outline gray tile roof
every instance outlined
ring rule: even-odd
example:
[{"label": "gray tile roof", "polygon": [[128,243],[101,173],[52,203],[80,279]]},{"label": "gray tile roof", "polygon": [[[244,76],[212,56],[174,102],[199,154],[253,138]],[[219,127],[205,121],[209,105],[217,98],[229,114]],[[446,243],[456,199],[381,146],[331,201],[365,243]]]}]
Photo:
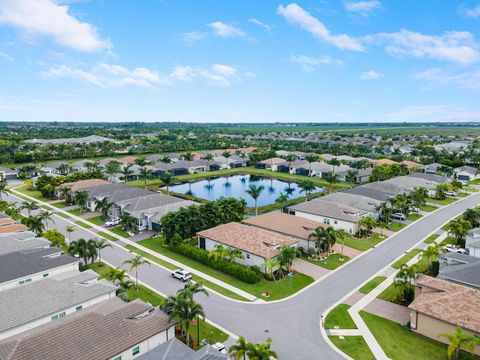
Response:
[{"label": "gray tile roof", "polygon": [[143,211],[160,207],[168,204],[177,202],[182,201],[181,199],[171,196],[160,193],[156,193],[151,191],[147,191],[146,193],[141,196],[114,202],[121,207],[125,211],[132,213]]},{"label": "gray tile roof", "polygon": [[94,272],[89,270],[84,272],[71,272],[33,282],[31,284],[20,286],[0,292],[0,333],[7,330],[23,324],[55,314],[65,309],[80,305],[85,302],[106,294],[110,293],[115,296],[116,287],[111,283],[105,280],[97,281],[98,275]]},{"label": "gray tile roof", "polygon": [[0,256],[0,283],[1,283],[38,273],[59,267],[69,264],[77,263],[80,261],[76,258],[68,255],[61,255],[61,250],[54,247],[43,249],[31,249],[5,254]]},{"label": "gray tile roof", "polygon": [[109,359],[154,336],[172,327],[174,323],[168,321],[168,316],[159,310],[155,310],[147,315],[148,305],[138,300],[126,304],[116,297],[32,330],[23,333],[15,337],[0,341],[0,360],[41,360],[45,359],[66,360],[102,360]]},{"label": "gray tile roof", "polygon": [[140,198],[141,197],[150,195],[154,192],[147,190],[142,189],[135,187],[127,186],[124,188],[122,188],[108,195],[108,197],[109,201],[116,204],[124,200]]},{"label": "gray tile roof", "polygon": [[139,357],[138,356],[138,360],[183,360],[187,359],[190,355],[194,354],[194,350],[193,350],[178,339],[174,338],[166,342],[151,350],[147,353]]},{"label": "gray tile roof", "polygon": [[447,253],[441,255],[440,260],[441,266],[438,278],[446,280],[467,286],[478,289],[480,289],[480,258],[468,255],[447,252]]},{"label": "gray tile roof", "polygon": [[290,207],[289,209],[291,210],[313,214],[313,215],[324,216],[335,219],[342,220],[350,222],[357,222],[367,213],[363,210],[344,205],[328,201],[326,201],[321,198],[310,201],[301,203]]},{"label": "gray tile roof", "polygon": [[41,238],[36,238],[34,233],[27,231],[26,232],[4,235],[6,236],[0,236],[0,255],[6,254],[23,250],[38,248],[46,248],[50,247],[50,243],[47,239]]},{"label": "gray tile roof", "polygon": [[68,163],[60,161],[56,161],[58,162],[52,162],[48,163],[41,167],[44,168],[57,169],[63,165],[68,165]]},{"label": "gray tile roof", "polygon": [[414,173],[407,175],[407,177],[420,178],[429,181],[439,183],[443,183],[448,182],[451,180],[450,179],[446,177],[440,176],[434,174],[422,173]]},{"label": "gray tile roof", "polygon": [[477,173],[477,169],[473,167],[469,166],[460,166],[462,167],[455,168],[454,171],[456,173],[462,172],[466,172],[475,175]]},{"label": "gray tile roof", "polygon": [[376,189],[373,187],[368,187],[361,185],[363,186],[358,186],[342,191],[342,192],[351,194],[355,194],[363,196],[374,199],[380,201],[386,201],[389,196],[392,196],[392,194],[388,192],[386,192],[381,189]]},{"label": "gray tile roof", "polygon": [[168,213],[171,212],[179,210],[180,208],[189,206],[194,205],[198,205],[197,203],[189,200],[183,200],[176,202],[165,205],[159,208],[153,209],[154,213],[150,218],[151,221],[156,223],[160,223],[162,217]]},{"label": "gray tile roof", "polygon": [[344,192],[336,192],[322,197],[322,200],[329,201],[349,206],[367,211],[376,211],[374,208],[382,202],[379,200],[375,199],[361,195]]},{"label": "gray tile roof", "polygon": [[85,189],[89,194],[89,199],[92,199],[99,196],[108,196],[114,193],[118,190],[122,190],[128,188],[128,187],[129,186],[124,183],[111,183],[109,184],[99,185]]}]

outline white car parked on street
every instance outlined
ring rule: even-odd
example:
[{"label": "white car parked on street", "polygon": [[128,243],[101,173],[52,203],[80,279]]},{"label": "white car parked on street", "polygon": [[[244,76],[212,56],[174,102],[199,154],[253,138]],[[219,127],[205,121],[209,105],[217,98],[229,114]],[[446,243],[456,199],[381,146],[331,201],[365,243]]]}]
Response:
[{"label": "white car parked on street", "polygon": [[191,279],[192,279],[192,273],[182,269],[176,269],[178,270],[174,270],[171,274],[172,278],[175,278],[182,281],[183,282],[185,282]]}]

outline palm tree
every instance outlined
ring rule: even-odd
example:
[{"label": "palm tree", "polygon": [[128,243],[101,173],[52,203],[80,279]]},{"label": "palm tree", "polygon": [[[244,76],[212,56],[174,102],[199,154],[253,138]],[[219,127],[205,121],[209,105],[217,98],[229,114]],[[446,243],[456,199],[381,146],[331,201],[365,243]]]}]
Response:
[{"label": "palm tree", "polygon": [[449,234],[455,236],[457,245],[463,246],[464,244],[465,237],[468,232],[472,227],[471,223],[467,220],[465,220],[462,218],[457,218],[459,219],[454,219],[449,222],[445,227]]},{"label": "palm tree", "polygon": [[228,161],[228,160],[231,156],[231,155],[228,151],[224,151],[222,154],[222,155],[225,159],[226,164],[226,168],[229,168]]},{"label": "palm tree", "polygon": [[296,156],[292,154],[289,154],[285,156],[285,159],[288,163],[288,171],[290,174],[291,167],[291,163],[297,160],[297,157]]},{"label": "palm tree", "polygon": [[400,268],[395,277],[394,286],[399,290],[400,294],[400,298],[402,302],[412,301],[414,294],[412,282],[415,278],[417,274],[417,268],[415,265],[409,266],[407,264],[403,264]]},{"label": "palm tree", "polygon": [[77,229],[74,227],[75,226],[69,225],[65,227],[65,231],[68,233],[69,243],[71,242],[71,233],[72,233]]},{"label": "palm tree", "polygon": [[108,247],[112,248],[113,247],[111,243],[104,239],[97,239],[99,238],[95,239],[95,245],[97,249],[98,254],[98,258],[100,262],[102,261],[101,256],[101,250]]},{"label": "palm tree", "polygon": [[135,270],[135,284],[137,292],[139,288],[138,285],[138,267],[144,265],[150,265],[150,262],[139,255],[136,255],[136,256],[128,260],[124,261],[124,264],[131,266],[129,267],[130,271]]},{"label": "palm tree", "polygon": [[246,355],[249,348],[249,344],[243,336],[240,336],[235,344],[231,345],[228,350],[228,355],[232,357],[233,359],[238,360],[246,360]]},{"label": "palm tree", "polygon": [[336,158],[331,159],[328,163],[331,165],[332,165],[332,171],[334,175],[335,173],[335,168],[336,166],[340,166],[341,164],[341,162]]},{"label": "palm tree", "polygon": [[96,246],[95,245],[95,240],[91,239],[87,241],[82,238],[71,242],[68,248],[68,253],[72,255],[78,255],[84,261],[84,265],[87,265],[89,259],[92,259],[92,263],[95,258],[96,258],[97,254]]},{"label": "palm tree", "polygon": [[370,216],[368,216],[359,220],[357,224],[358,224],[360,228],[360,232],[362,232],[362,229],[365,229],[367,233],[367,235],[371,233],[373,229],[377,226],[377,222],[374,217]]},{"label": "palm tree", "polygon": [[10,191],[5,187],[7,187],[7,183],[6,180],[2,179],[0,182],[0,200],[2,200],[2,196],[4,193],[8,193]]},{"label": "palm tree", "polygon": [[443,337],[449,340],[449,345],[447,349],[448,358],[450,359],[454,353],[456,359],[460,359],[460,351],[465,350],[473,353],[473,349],[477,342],[474,336],[464,333],[461,327],[457,326],[454,334],[447,333],[443,333],[439,334],[439,338]]},{"label": "palm tree", "polygon": [[21,219],[21,223],[25,225],[29,230],[35,232],[36,236],[41,236],[45,228],[42,218],[38,216],[29,216]]},{"label": "palm tree", "polygon": [[289,198],[289,195],[283,192],[280,192],[279,195],[275,201],[277,204],[281,204],[281,207],[283,210],[285,202],[287,202]]},{"label": "palm tree", "polygon": [[281,266],[286,268],[287,271],[290,272],[293,261],[295,258],[301,256],[300,250],[296,247],[291,246],[288,246],[281,248],[279,254],[277,258]]},{"label": "palm tree", "polygon": [[143,166],[140,170],[140,176],[144,181],[144,189],[147,189],[147,181],[151,176],[153,172],[153,171],[146,166]]},{"label": "palm tree", "polygon": [[41,220],[45,223],[46,230],[48,230],[48,222],[51,221],[52,223],[56,223],[55,222],[52,218],[52,213],[46,210],[42,210],[38,215]]},{"label": "palm tree", "polygon": [[202,306],[196,303],[192,300],[187,297],[181,296],[177,298],[169,316],[169,320],[176,320],[180,322],[182,329],[182,333],[184,333],[186,337],[186,342],[187,346],[190,346],[190,338],[189,334],[190,326],[192,321],[200,318],[205,319],[205,313]]},{"label": "palm tree", "polygon": [[141,167],[145,167],[148,163],[144,158],[138,158],[134,160],[134,163],[139,166]]},{"label": "palm tree", "polygon": [[305,192],[305,201],[309,200],[308,199],[308,195],[317,188],[312,180],[305,180],[298,186],[302,189],[301,192]]},{"label": "palm tree", "polygon": [[274,269],[280,265],[280,262],[271,258],[269,258],[261,265],[264,266],[266,271],[270,277],[274,279],[275,282],[276,280],[274,273]]},{"label": "palm tree", "polygon": [[235,248],[231,247],[233,248],[227,248],[227,256],[230,262],[232,262],[236,259],[243,259],[244,257],[244,255],[239,249]]},{"label": "palm tree", "polygon": [[439,244],[432,244],[422,251],[421,255],[421,259],[426,261],[428,268],[430,269],[433,262],[434,261],[438,259],[441,253]]},{"label": "palm tree", "polygon": [[161,173],[160,180],[163,182],[167,189],[167,193],[169,193],[169,187],[173,184],[174,180],[174,179],[171,173],[167,171],[162,174]]},{"label": "palm tree", "polygon": [[254,200],[255,204],[255,214],[257,217],[258,213],[258,199],[264,189],[264,187],[263,185],[257,186],[252,184],[249,187],[246,191]]},{"label": "palm tree", "polygon": [[305,158],[305,159],[309,164],[309,171],[308,176],[312,176],[312,163],[317,161],[319,160],[319,156],[316,154],[308,154]]},{"label": "palm tree", "polygon": [[137,219],[134,217],[126,213],[123,213],[120,218],[120,223],[125,231],[135,233],[138,231]]},{"label": "palm tree", "polygon": [[182,154],[181,157],[183,160],[188,162],[188,165],[190,171],[191,165],[192,160],[193,162],[194,156],[192,152],[186,152]]},{"label": "palm tree", "polygon": [[339,232],[329,225],[327,228],[318,227],[314,230],[312,234],[309,235],[308,240],[311,241],[315,241],[316,247],[322,249],[323,252],[329,252],[331,248],[337,241],[341,236]]},{"label": "palm tree", "polygon": [[79,205],[81,209],[81,210],[85,210],[89,194],[87,191],[77,191],[76,193],[75,191],[74,200],[75,204]]},{"label": "palm tree", "polygon": [[194,295],[197,294],[201,293],[207,296],[208,298],[209,294],[208,291],[204,288],[202,284],[198,283],[195,283],[189,280],[184,286],[184,288],[177,291],[177,295],[186,296],[193,300]]},{"label": "palm tree", "polygon": [[104,172],[109,175],[109,180],[112,181],[113,177],[121,171],[121,164],[119,161],[115,160],[111,160],[111,161],[107,163],[105,168]]},{"label": "palm tree", "polygon": [[131,169],[132,165],[130,164],[126,164],[124,165],[123,165],[120,172],[121,172],[124,178],[124,182],[127,184],[128,184],[128,180],[129,176],[133,174],[133,172]]},{"label": "palm tree", "polygon": [[61,197],[64,199],[67,204],[70,202],[70,188],[66,186],[62,186],[60,190]]},{"label": "palm tree", "polygon": [[265,343],[255,344],[250,343],[248,346],[247,355],[248,359],[251,360],[269,360],[273,357],[274,358],[278,358],[278,356],[276,352],[271,349],[271,345],[272,339],[270,338],[269,337]]},{"label": "palm tree", "polygon": [[333,192],[332,191],[332,185],[335,183],[339,182],[337,174],[333,172],[329,172],[325,175],[325,179],[329,184],[329,193]]},{"label": "palm tree", "polygon": [[[213,154],[209,153],[208,153],[203,157],[204,158],[202,159],[207,161],[207,166],[209,172],[210,170],[210,163],[213,159],[214,158]],[[210,177],[209,176],[208,181],[210,181]]]},{"label": "palm tree", "polygon": [[31,212],[34,210],[38,209],[38,206],[36,202],[32,201],[33,202],[24,201],[21,203],[20,210],[27,209],[28,216],[31,216]]},{"label": "palm tree", "polygon": [[107,197],[103,197],[105,198],[95,200],[95,211],[99,211],[101,212],[103,217],[106,218],[108,217],[108,213],[109,209],[113,206],[113,203],[109,202],[109,200]]},{"label": "palm tree", "polygon": [[214,246],[214,250],[210,251],[208,255],[209,257],[214,259],[216,261],[225,259],[229,254],[228,249],[224,246],[222,244],[218,244]]},{"label": "palm tree", "polygon": [[167,170],[168,172],[168,164],[169,166],[172,162],[171,158],[167,156],[163,156],[160,160],[160,162],[166,165]]}]

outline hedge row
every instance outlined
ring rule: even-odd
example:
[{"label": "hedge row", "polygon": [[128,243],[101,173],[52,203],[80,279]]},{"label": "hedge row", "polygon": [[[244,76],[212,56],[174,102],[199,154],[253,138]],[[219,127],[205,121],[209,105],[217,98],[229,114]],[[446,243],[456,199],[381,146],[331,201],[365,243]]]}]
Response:
[{"label": "hedge row", "polygon": [[207,251],[185,243],[181,243],[176,245],[172,245],[170,249],[175,252],[195,260],[214,269],[234,277],[249,284],[254,284],[260,281],[261,277],[261,273],[253,269],[243,265],[225,260],[215,260],[209,257]]}]

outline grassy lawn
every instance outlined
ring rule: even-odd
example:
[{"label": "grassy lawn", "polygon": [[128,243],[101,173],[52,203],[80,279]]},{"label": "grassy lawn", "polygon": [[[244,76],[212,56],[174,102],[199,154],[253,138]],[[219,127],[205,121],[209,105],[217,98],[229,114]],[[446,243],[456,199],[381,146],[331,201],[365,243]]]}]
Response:
[{"label": "grassy lawn", "polygon": [[424,240],[424,243],[430,244],[434,242],[440,235],[438,234],[433,234],[431,235]]},{"label": "grassy lawn", "polygon": [[68,206],[64,201],[60,202],[51,204],[53,206],[59,208],[64,208]]},{"label": "grassy lawn", "polygon": [[362,336],[347,336],[342,339],[336,336],[328,337],[332,343],[340,350],[347,355],[356,360],[375,360],[375,358],[367,344]]},{"label": "grassy lawn", "polygon": [[457,197],[463,198],[469,196],[469,194],[465,192],[459,192],[457,195]]},{"label": "grassy lawn", "polygon": [[[329,270],[333,270],[339,267],[349,261],[351,259],[347,256],[342,256],[341,254],[335,253],[334,253],[324,260],[319,260],[311,259],[306,256],[302,257],[304,260],[324,268]],[[343,258],[343,261],[340,261],[340,258]]]},{"label": "grassy lawn", "polygon": [[419,209],[426,212],[430,212],[434,211],[438,209],[439,208],[431,205],[425,205],[423,206]]},{"label": "grassy lawn", "polygon": [[[257,297],[269,301],[281,299],[295,293],[315,280],[306,274],[297,273],[291,278],[285,277],[276,281],[269,281],[263,278],[257,284],[248,284],[231,276],[218,271],[187,257],[173,252],[162,246],[160,238],[154,238],[141,241],[137,243],[150,249],[160,253],[184,264],[192,268],[214,277],[224,282],[236,287]],[[266,291],[270,292],[270,297],[266,298],[261,295]]]},{"label": "grassy lawn", "polygon": [[31,188],[32,184],[32,180],[28,179],[26,181],[25,179],[25,184],[20,187],[16,188],[15,190],[23,194],[34,198],[40,201],[48,202],[52,200],[47,198],[46,198],[42,195],[40,191],[36,190],[28,190]]},{"label": "grassy lawn", "polygon": [[373,234],[372,236],[364,238],[357,238],[350,236],[345,239],[344,244],[346,246],[359,250],[364,251],[369,249],[386,239],[386,236],[383,236],[379,234]]},{"label": "grassy lawn", "polygon": [[387,301],[394,302],[398,296],[399,295],[399,291],[398,288],[395,287],[393,283],[387,287],[384,291],[377,296],[377,298]]},{"label": "grassy lawn", "polygon": [[109,229],[109,231],[123,237],[128,238],[131,236],[125,231],[120,228],[122,227],[114,227],[116,228]]},{"label": "grassy lawn", "polygon": [[407,216],[407,220],[414,221],[415,221],[423,217],[423,215],[416,213],[411,213]]},{"label": "grassy lawn", "polygon": [[350,305],[344,304],[339,304],[328,313],[325,319],[324,327],[327,329],[334,329],[337,327],[341,329],[357,329],[356,324],[348,313],[348,309],[350,308]]},{"label": "grassy lawn", "polygon": [[458,200],[455,198],[448,198],[448,197],[442,200],[439,200],[431,198],[428,199],[428,202],[430,202],[442,205],[448,205]]},{"label": "grassy lawn", "polygon": [[392,266],[394,269],[398,269],[404,264],[405,264],[421,252],[423,250],[417,249],[412,249],[401,258],[392,264]]},{"label": "grassy lawn", "polygon": [[[416,360],[447,360],[447,346],[435,340],[426,337],[409,330],[397,323],[363,311],[360,314],[374,336],[388,357],[393,360],[415,359]],[[471,355],[462,354],[461,359],[472,359]]]},{"label": "grassy lawn", "polygon": [[117,238],[112,236],[107,233],[103,232],[98,232],[97,235],[101,236],[109,240],[114,241],[118,241],[118,239]]},{"label": "grassy lawn", "polygon": [[394,222],[390,224],[389,230],[396,232],[402,229],[407,226],[406,224],[399,222]]},{"label": "grassy lawn", "polygon": [[444,246],[448,244],[454,244],[456,242],[455,238],[448,236],[440,243],[440,246]]},{"label": "grassy lawn", "polygon": [[92,218],[86,219],[87,221],[99,226],[103,226],[105,222],[102,216],[97,216]]},{"label": "grassy lawn", "polygon": [[89,229],[93,227],[89,224],[85,222],[81,221],[75,221],[75,225],[76,224],[84,228]]},{"label": "grassy lawn", "polygon": [[82,212],[79,208],[77,209],[68,210],[67,212],[72,214],[76,216],[80,216],[85,214],[86,213]]},{"label": "grassy lawn", "polygon": [[368,294],[370,292],[383,282],[386,278],[385,276],[376,276],[371,280],[360,288],[359,291],[364,294]]},{"label": "grassy lawn", "polygon": [[67,215],[61,212],[55,212],[55,215],[59,216],[66,219],[70,219],[71,218]]}]

